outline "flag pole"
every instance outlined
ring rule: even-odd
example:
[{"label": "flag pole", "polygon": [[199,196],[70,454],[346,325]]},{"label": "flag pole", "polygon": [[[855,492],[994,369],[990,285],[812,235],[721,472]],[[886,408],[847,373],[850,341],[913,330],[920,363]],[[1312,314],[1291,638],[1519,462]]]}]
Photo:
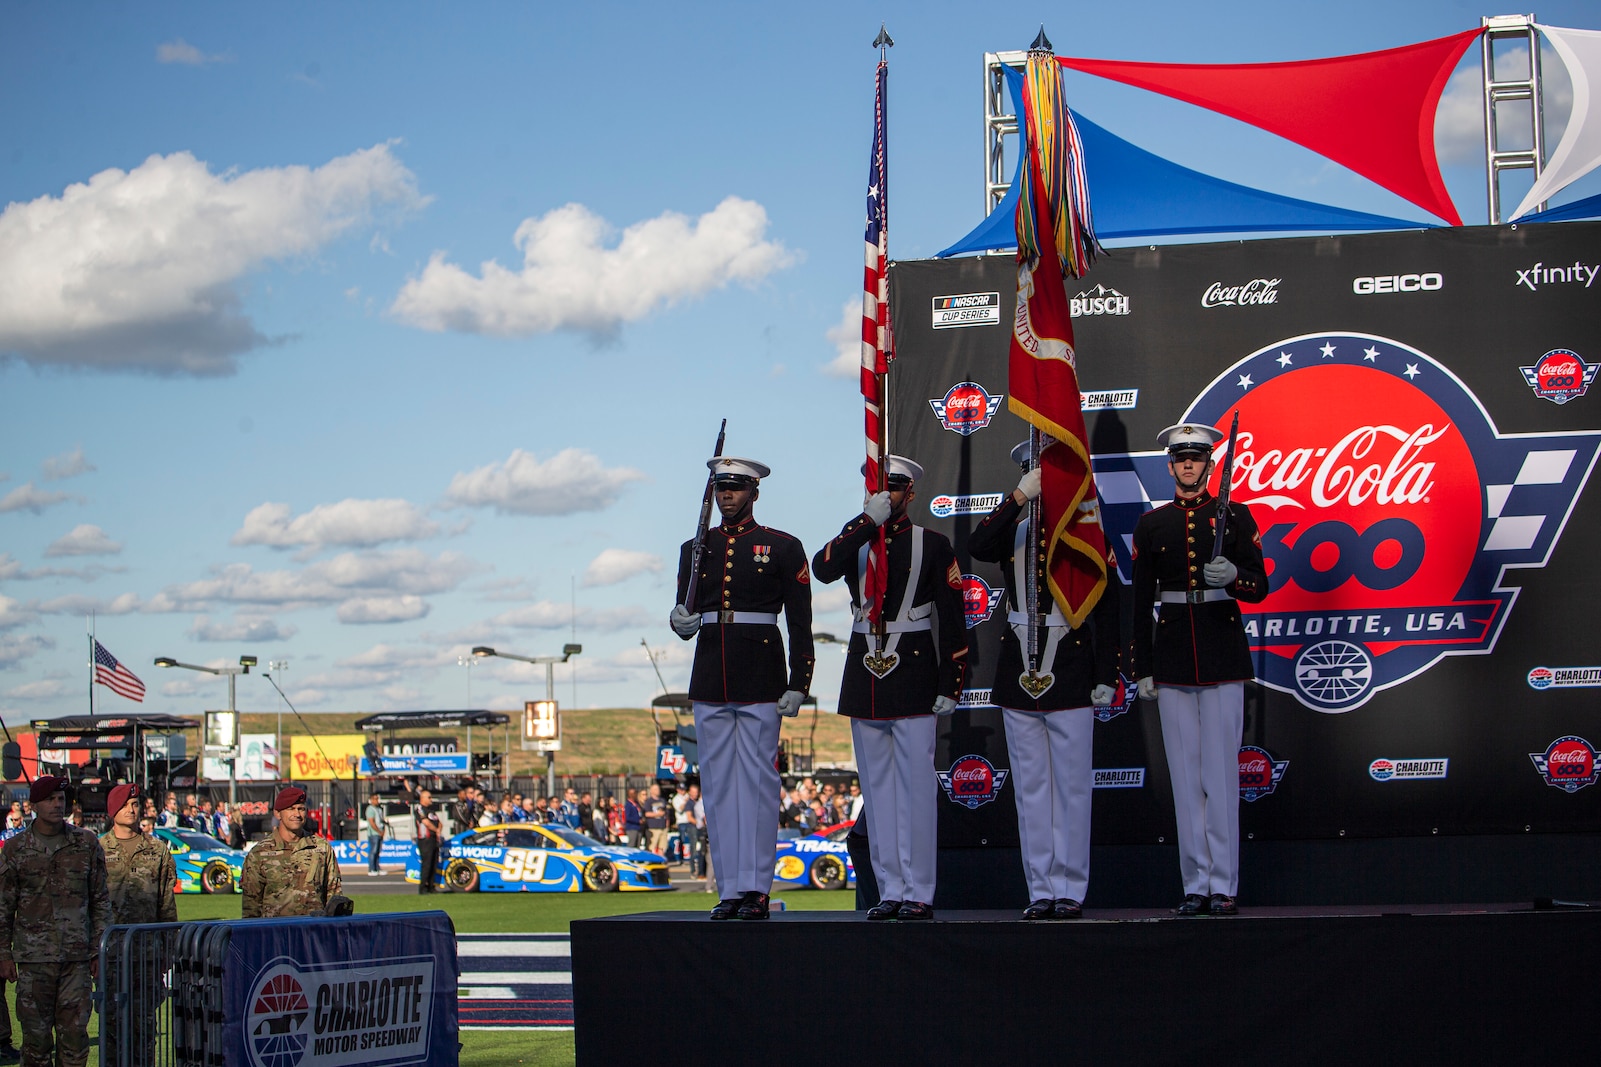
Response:
[{"label": "flag pole", "polygon": [[[876,450],[878,455],[876,492],[885,492],[887,488],[888,435],[887,430],[887,368],[891,334],[887,297],[887,254],[883,257],[879,296],[878,319],[881,326],[879,337],[881,354],[876,364],[876,393],[879,405],[877,424]],[[879,121],[883,131],[877,163],[880,188],[882,240],[881,247],[887,251],[888,213],[887,160],[887,85],[887,50],[895,45],[882,22],[880,30],[873,43],[879,53],[879,68],[882,72],[881,93],[878,105],[881,111]],[[887,580],[887,539],[885,527],[879,526],[876,549],[878,556],[881,581],[877,583],[878,608],[873,626],[874,652],[881,653],[888,628],[883,610]]]},{"label": "flag pole", "polygon": [[95,629],[95,616],[92,611],[88,621],[89,625],[88,639],[89,643],[88,674],[89,698],[89,714],[92,718],[95,713],[94,706],[95,664],[94,646],[96,642]]}]

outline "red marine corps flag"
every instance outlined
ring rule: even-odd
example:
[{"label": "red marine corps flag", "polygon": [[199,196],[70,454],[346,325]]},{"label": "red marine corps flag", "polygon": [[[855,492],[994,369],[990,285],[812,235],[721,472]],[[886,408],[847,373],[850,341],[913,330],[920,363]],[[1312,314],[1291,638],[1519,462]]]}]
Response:
[{"label": "red marine corps flag", "polygon": [[[1102,594],[1107,580],[1107,550],[1098,510],[1078,381],[1070,310],[1063,279],[1065,273],[1082,277],[1098,249],[1091,223],[1081,141],[1062,96],[1060,69],[1042,29],[1029,51],[1021,125],[1026,138],[1027,163],[1019,177],[1024,184],[1017,208],[1018,270],[1017,303],[1009,355],[1009,409],[1033,426],[1034,455],[1043,475],[1037,529],[1031,540],[1049,542],[1043,577],[1056,604],[1073,627],[1081,625]],[[1034,601],[1028,611],[1037,618],[1047,606]]]}]

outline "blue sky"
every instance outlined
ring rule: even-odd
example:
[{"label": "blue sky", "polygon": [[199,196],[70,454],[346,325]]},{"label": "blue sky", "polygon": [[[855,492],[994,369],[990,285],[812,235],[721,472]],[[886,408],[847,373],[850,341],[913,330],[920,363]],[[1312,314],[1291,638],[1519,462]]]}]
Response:
[{"label": "blue sky", "polygon": [[[691,532],[717,419],[729,418],[729,450],[773,466],[757,515],[816,549],[858,508],[861,411],[853,376],[832,373],[858,292],[874,37],[881,19],[891,30],[891,254],[927,257],[980,219],[982,52],[1026,47],[1042,20],[1061,54],[1164,61],[1280,61],[1377,50],[1473,28],[1487,11],[1459,2],[1199,5],[1166,2],[999,10],[992,4],[634,5],[71,5],[13,2],[0,13],[0,490],[0,713],[10,722],[86,711],[85,612],[95,610],[100,639],[149,685],[145,710],[188,714],[224,703],[222,680],[151,666],[157,654],[214,666],[247,654],[290,663],[279,679],[306,712],[464,706],[510,708],[543,694],[543,673],[505,661],[456,664],[474,643],[536,656],[580,640],[576,672],[558,669],[558,697],[581,706],[641,706],[656,689],[642,637],[675,689],[687,681],[688,651],[666,628],[676,547]],[[1071,104],[1122,137],[1204,172],[1292,196],[1412,218],[1418,211],[1335,164],[1238,123],[1136,90],[1070,73]],[[1473,165],[1474,73],[1455,81],[1438,128],[1448,182],[1467,222],[1484,220],[1482,168]],[[1595,29],[1593,7],[1569,2],[1540,8],[1541,22]],[[818,587],[818,628],[845,628],[842,593]],[[253,678],[238,687],[242,709],[275,710],[277,695]],[[823,648],[816,693],[832,708],[841,664]],[[102,687],[98,710],[134,708]]]}]

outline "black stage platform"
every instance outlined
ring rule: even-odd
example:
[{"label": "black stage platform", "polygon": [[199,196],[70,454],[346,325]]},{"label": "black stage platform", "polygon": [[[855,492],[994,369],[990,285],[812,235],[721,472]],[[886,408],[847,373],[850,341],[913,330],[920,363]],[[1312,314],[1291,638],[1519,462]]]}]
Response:
[{"label": "black stage platform", "polygon": [[1601,950],[1601,911],[1494,906],[1377,907],[1251,907],[1235,918],[1179,919],[1162,910],[1093,910],[1078,922],[1022,923],[1012,911],[942,911],[933,923],[868,923],[856,912],[777,912],[767,923],[711,922],[701,913],[655,913],[573,922],[571,930],[577,1063],[581,1066],[635,1062],[670,1034],[691,1044],[674,1055],[698,1064],[757,1064],[801,1061],[873,1065],[1074,1063],[1115,1064],[1342,1063],[1517,1063],[1584,1057]]}]

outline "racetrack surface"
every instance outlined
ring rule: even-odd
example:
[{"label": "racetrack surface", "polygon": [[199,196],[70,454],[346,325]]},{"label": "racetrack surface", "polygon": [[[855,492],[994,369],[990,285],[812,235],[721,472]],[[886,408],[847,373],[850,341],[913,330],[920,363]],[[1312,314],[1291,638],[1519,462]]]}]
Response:
[{"label": "racetrack surface", "polygon": [[564,1029],[573,1026],[573,996],[569,937],[565,934],[539,933],[508,934],[458,934],[460,1026],[464,1029]]}]

